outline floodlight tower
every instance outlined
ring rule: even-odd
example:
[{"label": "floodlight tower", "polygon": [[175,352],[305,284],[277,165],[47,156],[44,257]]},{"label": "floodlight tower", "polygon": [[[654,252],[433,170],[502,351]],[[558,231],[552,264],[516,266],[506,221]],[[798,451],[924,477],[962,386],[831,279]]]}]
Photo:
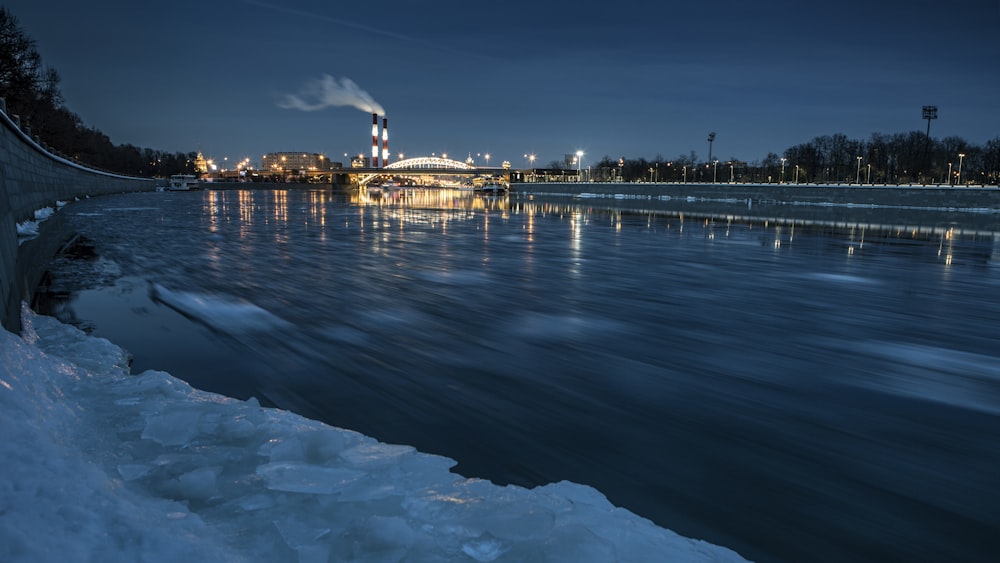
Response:
[{"label": "floodlight tower", "polygon": [[924,161],[929,169],[930,165],[930,155],[929,157],[930,140],[929,133],[931,120],[937,119],[937,106],[922,106],[922,117],[927,120],[927,127],[925,147],[925,154]]},{"label": "floodlight tower", "polygon": [[929,136],[930,126],[931,120],[937,119],[937,106],[922,106],[922,117],[927,120],[927,129],[926,136],[929,143],[930,138]]},{"label": "floodlight tower", "polygon": [[716,132],[710,132],[708,135],[709,150],[708,157],[708,162],[712,162],[712,145],[714,141],[716,136]]}]

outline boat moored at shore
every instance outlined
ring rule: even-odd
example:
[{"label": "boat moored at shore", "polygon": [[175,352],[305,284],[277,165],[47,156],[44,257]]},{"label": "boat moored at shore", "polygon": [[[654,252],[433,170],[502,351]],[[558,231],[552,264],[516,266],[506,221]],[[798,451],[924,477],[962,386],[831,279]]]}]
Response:
[{"label": "boat moored at shore", "polygon": [[197,176],[189,174],[179,174],[170,176],[167,188],[170,191],[187,191],[196,189],[200,189],[200,182]]}]

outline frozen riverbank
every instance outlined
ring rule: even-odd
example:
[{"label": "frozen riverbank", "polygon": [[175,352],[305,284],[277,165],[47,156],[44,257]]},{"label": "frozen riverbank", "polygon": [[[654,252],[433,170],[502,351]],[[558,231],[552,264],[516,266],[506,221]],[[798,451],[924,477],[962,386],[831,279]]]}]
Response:
[{"label": "frozen riverbank", "polygon": [[6,561],[127,560],[159,561],[198,560],[229,561],[524,561],[742,561],[733,551],[675,534],[610,503],[594,488],[564,482],[528,489],[462,477],[449,471],[452,459],[419,453],[409,446],[383,444],[353,431],[338,429],[286,412],[197,390],[161,371],[129,375],[127,354],[112,343],[25,310],[23,338],[0,330],[0,453],[5,461],[0,472],[0,560]]}]

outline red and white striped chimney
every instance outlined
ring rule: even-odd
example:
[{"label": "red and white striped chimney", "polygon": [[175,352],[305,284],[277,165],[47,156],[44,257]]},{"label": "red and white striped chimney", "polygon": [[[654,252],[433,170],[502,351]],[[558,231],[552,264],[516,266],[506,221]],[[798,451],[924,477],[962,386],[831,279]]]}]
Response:
[{"label": "red and white striped chimney", "polygon": [[374,168],[378,168],[378,117],[377,113],[373,113],[372,134],[372,159],[371,166]]},{"label": "red and white striped chimney", "polygon": [[388,137],[387,122],[387,118],[383,116],[382,127],[382,139],[383,143],[382,154],[382,166],[385,167],[388,163],[389,156],[388,147]]}]

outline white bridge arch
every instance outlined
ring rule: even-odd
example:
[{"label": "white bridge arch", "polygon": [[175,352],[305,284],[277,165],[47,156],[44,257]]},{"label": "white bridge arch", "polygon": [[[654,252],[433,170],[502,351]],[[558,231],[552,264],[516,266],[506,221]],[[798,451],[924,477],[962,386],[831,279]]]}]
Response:
[{"label": "white bridge arch", "polygon": [[440,157],[415,157],[397,161],[386,165],[383,169],[391,169],[395,170],[402,169],[447,169],[452,170],[459,169],[468,170],[476,168],[468,163]]}]

